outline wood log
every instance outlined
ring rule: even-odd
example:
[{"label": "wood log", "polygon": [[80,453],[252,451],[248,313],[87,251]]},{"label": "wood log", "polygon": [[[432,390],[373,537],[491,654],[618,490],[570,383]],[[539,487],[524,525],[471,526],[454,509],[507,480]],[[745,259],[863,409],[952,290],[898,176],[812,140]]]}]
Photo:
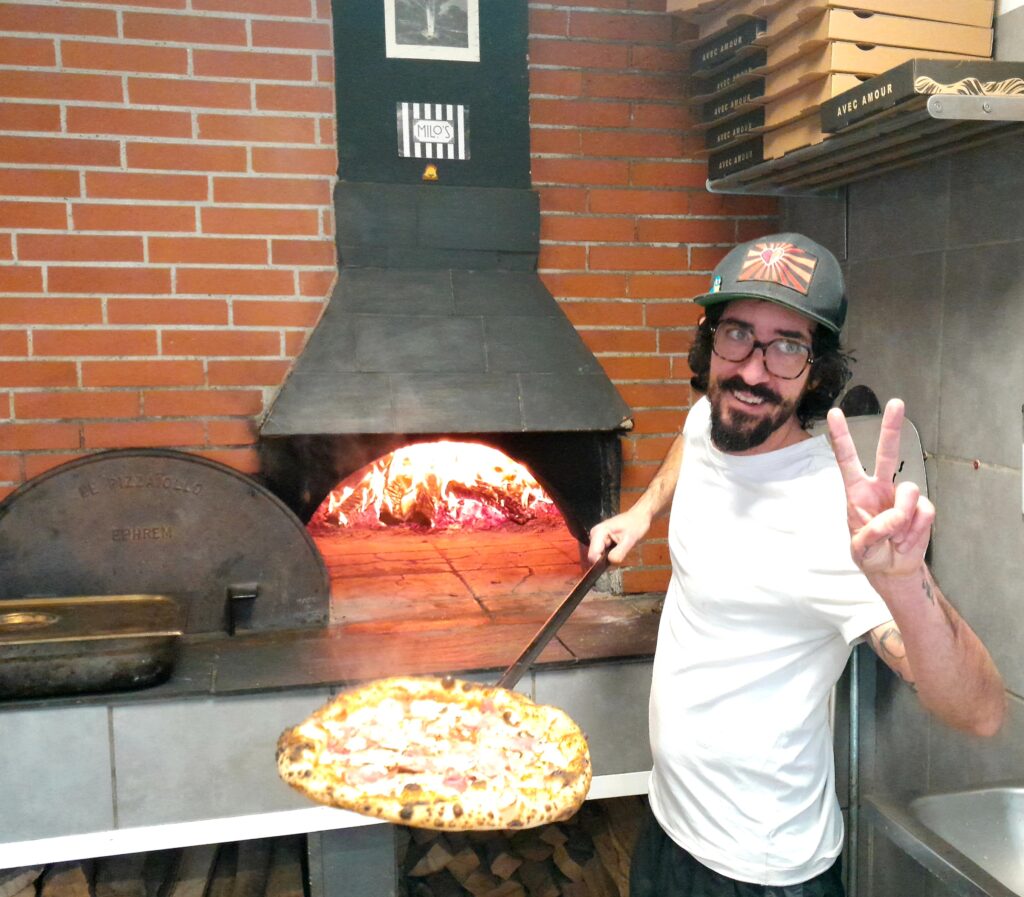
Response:
[{"label": "wood log", "polygon": [[481,860],[477,853],[468,845],[453,855],[447,864],[447,869],[460,883],[464,883],[467,877],[475,870],[481,866]]},{"label": "wood log", "polygon": [[494,876],[480,869],[477,869],[470,873],[462,884],[463,888],[475,897],[482,897],[492,891],[502,883]]},{"label": "wood log", "polygon": [[615,883],[619,897],[628,897],[629,889],[629,872],[631,855],[625,853],[618,842],[607,829],[595,834],[594,839],[597,856]]},{"label": "wood log", "polygon": [[265,891],[265,897],[304,897],[303,864],[303,853],[304,839],[300,836],[274,838],[272,856]]},{"label": "wood log", "polygon": [[519,882],[512,880],[507,880],[502,882],[494,889],[483,895],[483,897],[526,897],[526,893],[523,887]]},{"label": "wood log", "polygon": [[583,865],[583,880],[587,886],[590,897],[619,897],[618,887],[604,866],[599,856],[595,855]]},{"label": "wood log", "polygon": [[95,884],[96,897],[147,897],[143,874],[146,858],[145,852],[136,854],[119,855],[100,858],[97,862]]},{"label": "wood log", "polygon": [[548,825],[538,831],[538,837],[543,841],[553,847],[559,845],[564,844],[569,838],[562,829],[557,825]]},{"label": "wood log", "polygon": [[623,846],[627,853],[631,854],[643,824],[646,813],[643,801],[640,797],[632,796],[602,801],[609,829]]},{"label": "wood log", "polygon": [[164,897],[204,897],[211,879],[219,848],[218,844],[185,847],[180,853],[173,880],[170,884]]},{"label": "wood log", "polygon": [[425,886],[431,897],[465,897],[465,890],[448,870],[442,869],[441,871],[421,880],[421,884]]},{"label": "wood log", "polygon": [[146,854],[143,869],[143,878],[147,897],[163,897],[169,889],[174,878],[178,863],[180,851],[176,849],[153,851]]},{"label": "wood log", "polygon": [[553,846],[541,839],[534,828],[515,833],[511,841],[512,852],[526,860],[537,862],[542,862],[552,856]]},{"label": "wood log", "polygon": [[407,874],[414,877],[420,877],[434,874],[445,868],[453,856],[444,837],[440,835],[430,846],[427,852],[419,858]]},{"label": "wood log", "polygon": [[220,845],[214,866],[209,879],[206,897],[231,897],[237,860],[237,843],[225,843]]},{"label": "wood log", "polygon": [[632,855],[643,824],[646,811],[642,798],[633,796],[601,801],[606,824],[607,840],[604,835],[599,836],[595,841],[603,861],[616,883],[621,897],[629,897],[629,873]]},{"label": "wood log", "polygon": [[530,897],[559,897],[560,890],[552,874],[553,865],[546,862],[525,860],[517,873],[517,878],[525,885]]},{"label": "wood log", "polygon": [[43,873],[44,866],[22,867],[6,870],[0,870],[0,897],[14,897],[21,894],[28,886],[33,886]]},{"label": "wood log", "polygon": [[508,880],[522,864],[522,859],[507,851],[501,851],[494,856],[490,861],[488,867],[492,874],[503,880]]},{"label": "wood log", "polygon": [[583,866],[574,859],[564,845],[560,844],[554,848],[553,856],[553,860],[558,868],[570,881],[575,882],[583,881]]},{"label": "wood log", "polygon": [[263,897],[268,875],[273,847],[272,839],[249,839],[239,842],[234,883],[230,897]]},{"label": "wood log", "polygon": [[92,897],[92,882],[93,864],[89,860],[56,863],[48,866],[39,880],[38,897]]}]

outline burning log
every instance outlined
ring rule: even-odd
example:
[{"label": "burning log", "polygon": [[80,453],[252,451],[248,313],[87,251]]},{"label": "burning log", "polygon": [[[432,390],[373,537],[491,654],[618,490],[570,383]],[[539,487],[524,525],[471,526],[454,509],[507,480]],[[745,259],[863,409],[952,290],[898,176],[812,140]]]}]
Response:
[{"label": "burning log", "polygon": [[540,516],[558,516],[556,506],[526,468],[494,449],[483,445],[442,441],[415,445],[397,450],[349,477],[332,492],[311,521],[317,527],[350,526],[413,526],[430,529],[469,526],[490,526],[508,522],[523,525]]}]

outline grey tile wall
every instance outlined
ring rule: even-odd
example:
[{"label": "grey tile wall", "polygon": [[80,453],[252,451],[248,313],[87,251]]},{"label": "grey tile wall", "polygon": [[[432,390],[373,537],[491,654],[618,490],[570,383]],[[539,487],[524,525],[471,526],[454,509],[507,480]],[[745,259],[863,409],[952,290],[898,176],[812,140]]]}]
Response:
[{"label": "grey tile wall", "polygon": [[0,766],[0,841],[18,841],[96,831],[107,831],[114,828],[112,761],[109,742],[108,711],[106,707],[38,709],[0,712],[0,754],[5,760]]},{"label": "grey tile wall", "polygon": [[282,782],[277,775],[274,747],[281,732],[303,720],[330,697],[326,689],[249,697],[172,701],[113,708],[113,738],[117,770],[117,807],[120,827],[178,822],[309,807],[309,802]]},{"label": "grey tile wall", "polygon": [[[956,733],[932,719],[918,706],[915,696],[876,663],[862,674],[860,772],[862,792],[942,791],[1008,779],[1024,780],[1024,664],[1019,649],[1024,621],[1024,522],[1021,511],[1021,406],[1024,401],[1024,221],[1020,200],[1024,179],[1024,141],[1013,136],[849,187],[845,204],[830,200],[786,199],[783,205],[783,225],[822,240],[844,260],[851,308],[843,341],[857,353],[854,382],[870,385],[883,400],[897,395],[905,399],[927,455],[928,489],[938,508],[930,562],[948,597],[987,644],[1007,682],[1011,712],[1004,731],[990,741]],[[947,897],[947,890],[883,838],[861,826],[860,897]]]},{"label": "grey tile wall", "polygon": [[648,707],[652,669],[651,662],[597,665],[577,670],[538,672],[535,678],[535,701],[560,707],[572,717],[589,737],[594,775],[606,775],[647,770],[651,767],[648,727]]},{"label": "grey tile wall", "polygon": [[[934,537],[933,567],[945,594],[985,642],[999,666],[1008,688],[1017,695],[1024,695],[1024,658],[1019,650],[1024,629],[1024,523],[1021,512],[1021,471],[984,464],[976,468],[968,460],[940,458],[936,460],[938,491],[941,497]],[[1024,776],[1024,763],[1019,771]]]}]

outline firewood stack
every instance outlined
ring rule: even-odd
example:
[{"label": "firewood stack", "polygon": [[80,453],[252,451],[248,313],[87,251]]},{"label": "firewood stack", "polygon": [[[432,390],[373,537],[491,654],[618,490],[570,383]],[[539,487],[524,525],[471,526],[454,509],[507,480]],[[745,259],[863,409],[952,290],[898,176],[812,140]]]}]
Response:
[{"label": "firewood stack", "polygon": [[513,832],[441,833],[418,829],[403,829],[399,849],[405,897],[589,897],[627,897],[629,863],[642,815],[639,797],[587,802],[571,820],[544,827]]},{"label": "firewood stack", "polygon": [[305,850],[303,836],[296,836],[156,851],[0,871],[0,897],[304,897],[303,855]]},{"label": "firewood stack", "polygon": [[[640,797],[588,801],[572,819],[541,828],[501,832],[444,833],[395,826],[400,891],[407,897],[628,897],[629,862],[644,811]],[[305,835],[145,852],[0,871],[0,897],[309,897],[304,869]],[[334,881],[325,891],[330,894],[344,893],[344,884]]]}]

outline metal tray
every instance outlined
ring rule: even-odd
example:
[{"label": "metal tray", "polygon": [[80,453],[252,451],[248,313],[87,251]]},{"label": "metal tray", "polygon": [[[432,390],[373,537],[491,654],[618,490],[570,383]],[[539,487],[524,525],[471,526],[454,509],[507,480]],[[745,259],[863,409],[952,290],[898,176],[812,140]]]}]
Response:
[{"label": "metal tray", "polygon": [[174,599],[157,595],[117,595],[36,599],[9,599],[0,601],[0,699],[65,695],[146,688],[166,680],[172,672],[178,640],[182,634],[181,611]]}]

